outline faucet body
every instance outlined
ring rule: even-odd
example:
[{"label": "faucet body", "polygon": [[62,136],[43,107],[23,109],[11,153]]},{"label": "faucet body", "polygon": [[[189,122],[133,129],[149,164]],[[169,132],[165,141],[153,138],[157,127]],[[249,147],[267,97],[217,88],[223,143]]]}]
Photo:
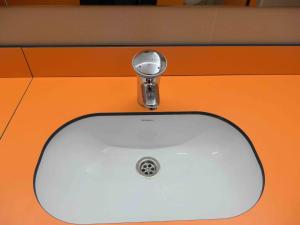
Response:
[{"label": "faucet body", "polygon": [[158,52],[154,51],[144,51],[139,53],[133,58],[132,65],[134,69],[138,76],[138,103],[143,106],[151,110],[157,109],[160,103],[159,89],[159,85],[160,77],[165,70],[167,66],[167,62],[164,56]]},{"label": "faucet body", "polygon": [[159,89],[159,83],[160,77],[149,78],[141,77],[139,78],[138,79],[138,103],[143,106],[152,110],[157,108],[158,107],[160,102]]}]

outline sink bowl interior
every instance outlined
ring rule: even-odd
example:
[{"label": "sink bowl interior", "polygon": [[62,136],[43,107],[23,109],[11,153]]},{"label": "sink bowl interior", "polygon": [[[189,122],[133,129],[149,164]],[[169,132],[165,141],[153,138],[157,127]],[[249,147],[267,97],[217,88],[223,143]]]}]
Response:
[{"label": "sink bowl interior", "polygon": [[230,122],[220,117],[205,113],[167,113],[127,114],[96,114],[80,117],[62,126],[51,136],[45,145],[36,168],[34,183],[35,192],[38,200],[43,208],[51,215],[66,222],[80,224],[132,222],[210,219],[228,218],[239,215],[253,207],[260,197],[264,186],[264,180],[263,171],[258,157],[248,137],[236,126]]}]

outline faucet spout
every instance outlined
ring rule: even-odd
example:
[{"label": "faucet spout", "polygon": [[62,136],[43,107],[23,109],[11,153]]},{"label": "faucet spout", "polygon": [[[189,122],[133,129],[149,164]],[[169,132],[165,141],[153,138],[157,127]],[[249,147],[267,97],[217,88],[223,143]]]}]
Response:
[{"label": "faucet spout", "polygon": [[160,103],[159,89],[159,85],[160,77],[167,67],[167,63],[166,59],[163,55],[158,52],[154,51],[144,51],[139,53],[133,58],[132,65],[134,69],[138,76],[138,103],[143,106],[151,110],[157,109]]}]

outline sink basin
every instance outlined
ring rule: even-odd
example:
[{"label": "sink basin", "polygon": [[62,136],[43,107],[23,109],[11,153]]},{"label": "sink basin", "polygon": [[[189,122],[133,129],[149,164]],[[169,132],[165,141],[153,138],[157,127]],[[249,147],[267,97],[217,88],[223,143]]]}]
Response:
[{"label": "sink basin", "polygon": [[36,196],[40,204],[50,215],[66,222],[78,224],[134,222],[183,220],[216,219],[228,218],[242,214],[254,206],[261,196],[264,184],[263,170],[254,148],[249,139],[242,130],[226,119],[206,113],[153,113],[141,114],[135,113],[125,114],[96,114],[84,116],[67,123],[57,130],[46,143],[42,152],[35,172],[34,185]]}]

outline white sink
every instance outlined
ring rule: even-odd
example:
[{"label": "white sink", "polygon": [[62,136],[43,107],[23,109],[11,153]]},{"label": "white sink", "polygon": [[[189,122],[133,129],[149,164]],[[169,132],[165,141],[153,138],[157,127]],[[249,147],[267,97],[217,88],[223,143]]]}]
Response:
[{"label": "white sink", "polygon": [[[182,220],[215,219],[228,218],[242,214],[254,206],[261,196],[264,184],[263,171],[257,155],[249,139],[240,129],[227,120],[213,115],[202,113],[155,113],[151,114],[96,114],[81,117],[66,124],[57,130],[49,139],[45,145],[36,169],[35,180],[35,192],[38,200],[43,208],[51,215],[66,222],[79,224],[134,222]],[[144,157],[151,157],[158,162],[149,160],[150,168],[138,173],[137,162]]]}]

